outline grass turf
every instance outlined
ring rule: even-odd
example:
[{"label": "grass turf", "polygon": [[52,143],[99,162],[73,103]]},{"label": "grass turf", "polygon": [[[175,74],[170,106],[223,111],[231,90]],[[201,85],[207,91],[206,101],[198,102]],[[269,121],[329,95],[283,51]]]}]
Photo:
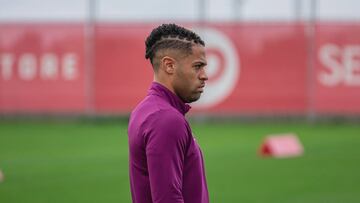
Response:
[{"label": "grass turf", "polygon": [[[219,123],[205,124],[192,124],[194,133],[204,153],[211,202],[220,203],[255,202],[280,203],[351,203],[360,202],[360,126],[353,124],[319,124],[315,125],[290,123],[255,123],[251,124]],[[122,122],[30,122],[0,121],[0,167],[5,175],[5,181],[0,184],[0,202],[5,203],[69,203],[130,202],[130,196],[128,174],[127,124]],[[264,159],[257,156],[256,151],[265,134],[293,132],[298,134],[305,147],[305,153],[303,157],[284,159]]]}]

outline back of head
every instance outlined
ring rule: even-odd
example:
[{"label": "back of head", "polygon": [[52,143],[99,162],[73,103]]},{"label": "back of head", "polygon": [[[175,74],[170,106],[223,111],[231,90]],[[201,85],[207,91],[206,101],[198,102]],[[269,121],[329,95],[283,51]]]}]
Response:
[{"label": "back of head", "polygon": [[145,58],[149,59],[155,70],[159,64],[159,58],[164,51],[173,50],[180,51],[183,55],[191,54],[193,45],[196,44],[200,45],[205,46],[204,41],[195,33],[183,27],[179,26],[175,24],[162,24],[162,25],[152,30],[152,31],[145,41],[146,51]]}]

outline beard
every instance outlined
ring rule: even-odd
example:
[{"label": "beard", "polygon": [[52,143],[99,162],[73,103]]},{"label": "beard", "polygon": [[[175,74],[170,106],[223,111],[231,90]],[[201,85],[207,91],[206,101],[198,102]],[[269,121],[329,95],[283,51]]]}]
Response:
[{"label": "beard", "polygon": [[196,101],[200,99],[201,93],[199,92],[192,92],[190,93],[185,95],[183,94],[178,94],[179,98],[185,103],[191,103]]}]

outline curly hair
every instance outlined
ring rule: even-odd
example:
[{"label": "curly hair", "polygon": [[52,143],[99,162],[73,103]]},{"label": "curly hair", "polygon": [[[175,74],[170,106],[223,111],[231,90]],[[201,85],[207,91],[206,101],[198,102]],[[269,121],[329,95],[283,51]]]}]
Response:
[{"label": "curly hair", "polygon": [[152,31],[145,41],[146,49],[145,58],[150,60],[153,65],[153,60],[156,54],[159,50],[168,49],[172,49],[181,50],[185,53],[190,54],[192,50],[193,43],[205,46],[204,41],[195,33],[183,27],[179,26],[175,24],[162,24],[162,25],[152,30]]}]

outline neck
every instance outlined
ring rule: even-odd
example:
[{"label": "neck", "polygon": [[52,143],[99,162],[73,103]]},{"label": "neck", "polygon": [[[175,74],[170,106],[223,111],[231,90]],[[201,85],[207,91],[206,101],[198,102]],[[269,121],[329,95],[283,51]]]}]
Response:
[{"label": "neck", "polygon": [[154,76],[154,81],[158,83],[159,83],[165,87],[173,93],[175,94],[174,88],[172,86],[170,82],[171,81],[165,80],[164,80],[160,78],[155,75]]},{"label": "neck", "polygon": [[164,86],[168,89],[175,94],[176,94],[169,80],[166,80],[162,78],[155,74],[154,77],[154,81],[158,83],[159,83]]}]

